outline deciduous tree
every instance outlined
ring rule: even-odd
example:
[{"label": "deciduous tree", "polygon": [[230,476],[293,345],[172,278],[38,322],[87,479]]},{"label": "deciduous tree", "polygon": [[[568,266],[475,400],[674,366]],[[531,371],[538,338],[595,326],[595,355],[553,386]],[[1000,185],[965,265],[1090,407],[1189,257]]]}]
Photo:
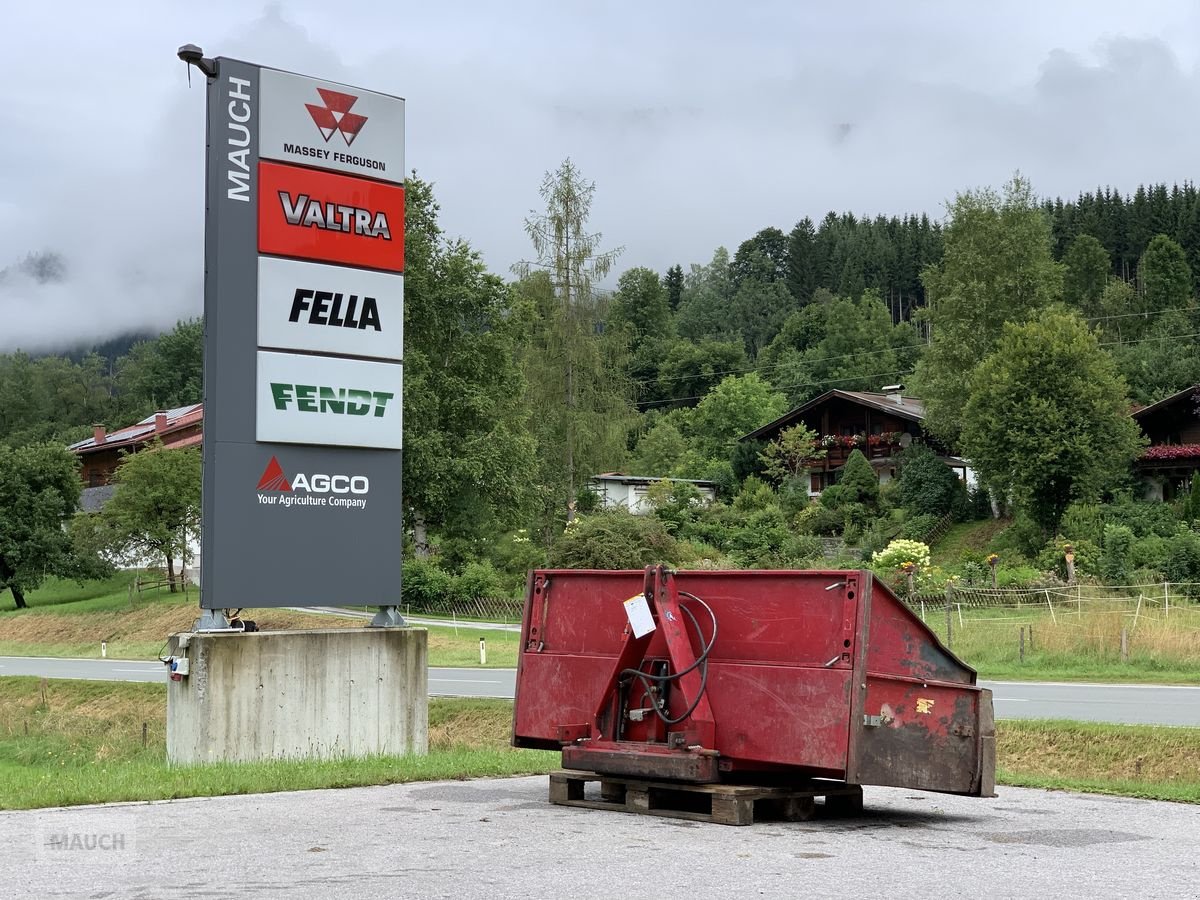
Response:
[{"label": "deciduous tree", "polygon": [[1007,324],[995,350],[979,366],[970,379],[970,394],[963,413],[962,448],[985,482],[1016,501],[1046,533],[1052,532],[1071,500],[1091,500],[1124,484],[1143,440],[1131,415],[1127,389],[1112,360],[1076,313],[1051,308],[1025,324]]},{"label": "deciduous tree", "polygon": [[77,574],[78,566],[65,526],[75,512],[81,490],[77,459],[59,445],[45,444],[13,449],[0,444],[0,591],[7,587],[13,595],[17,608],[26,608],[25,593],[38,587],[46,575],[72,576]]}]

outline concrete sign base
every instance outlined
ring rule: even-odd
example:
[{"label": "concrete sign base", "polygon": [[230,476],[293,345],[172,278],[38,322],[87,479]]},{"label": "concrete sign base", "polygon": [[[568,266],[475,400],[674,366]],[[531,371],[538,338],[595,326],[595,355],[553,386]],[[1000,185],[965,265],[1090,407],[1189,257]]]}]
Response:
[{"label": "concrete sign base", "polygon": [[176,765],[280,759],[327,759],[376,755],[425,754],[428,750],[427,632],[423,629],[375,628],[337,628],[303,631],[172,635],[168,653],[186,662],[176,670],[188,672],[168,685],[167,762]]}]

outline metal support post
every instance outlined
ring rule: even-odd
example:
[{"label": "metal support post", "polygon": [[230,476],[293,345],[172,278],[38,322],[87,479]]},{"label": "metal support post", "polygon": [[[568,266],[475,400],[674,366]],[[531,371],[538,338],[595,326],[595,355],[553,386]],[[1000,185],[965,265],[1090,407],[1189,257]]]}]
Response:
[{"label": "metal support post", "polygon": [[397,606],[379,606],[377,612],[370,623],[370,627],[405,627],[406,623]]}]

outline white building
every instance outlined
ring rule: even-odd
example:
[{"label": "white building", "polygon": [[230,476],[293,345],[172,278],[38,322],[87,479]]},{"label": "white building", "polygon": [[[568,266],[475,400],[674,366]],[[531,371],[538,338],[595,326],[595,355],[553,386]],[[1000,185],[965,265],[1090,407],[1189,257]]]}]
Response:
[{"label": "white building", "polygon": [[626,475],[614,472],[596,475],[589,478],[588,487],[599,498],[601,507],[607,509],[623,507],[636,514],[643,514],[652,511],[647,497],[648,489],[656,483],[664,481],[689,484],[696,488],[705,504],[716,500],[717,487],[715,482],[699,480]]}]

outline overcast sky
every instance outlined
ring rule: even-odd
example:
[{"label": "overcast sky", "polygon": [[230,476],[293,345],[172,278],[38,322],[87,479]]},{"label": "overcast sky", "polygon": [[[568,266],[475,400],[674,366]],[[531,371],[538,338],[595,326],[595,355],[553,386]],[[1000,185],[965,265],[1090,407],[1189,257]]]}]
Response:
[{"label": "overcast sky", "polygon": [[1191,0],[1064,0],[983,4],[936,0],[826,3],[712,2],[573,3],[568,0],[415,3],[294,0],[286,3],[60,0],[6,5],[0,51],[6,75],[0,85],[5,137],[0,144],[0,269],[33,251],[58,250],[70,269],[66,284],[39,286],[11,273],[0,284],[0,349],[52,347],[144,326],[158,328],[201,312],[204,84],[194,73],[190,90],[176,47],[194,41],[210,55],[225,55],[400,95],[407,98],[407,163],[435,185],[446,230],[469,239],[499,274],[530,254],[522,220],[537,203],[542,174],[570,155],[597,187],[592,223],[609,245],[626,247],[617,268],[706,262],[719,244],[731,248],[766,225],[788,229],[802,216],[820,217],[829,209],[889,214],[923,210],[941,218],[946,200],[962,188],[1001,184],[1019,168],[1041,194],[1070,196],[1106,183],[1130,192],[1141,182],[1195,180],[1200,162],[1200,5]]}]

